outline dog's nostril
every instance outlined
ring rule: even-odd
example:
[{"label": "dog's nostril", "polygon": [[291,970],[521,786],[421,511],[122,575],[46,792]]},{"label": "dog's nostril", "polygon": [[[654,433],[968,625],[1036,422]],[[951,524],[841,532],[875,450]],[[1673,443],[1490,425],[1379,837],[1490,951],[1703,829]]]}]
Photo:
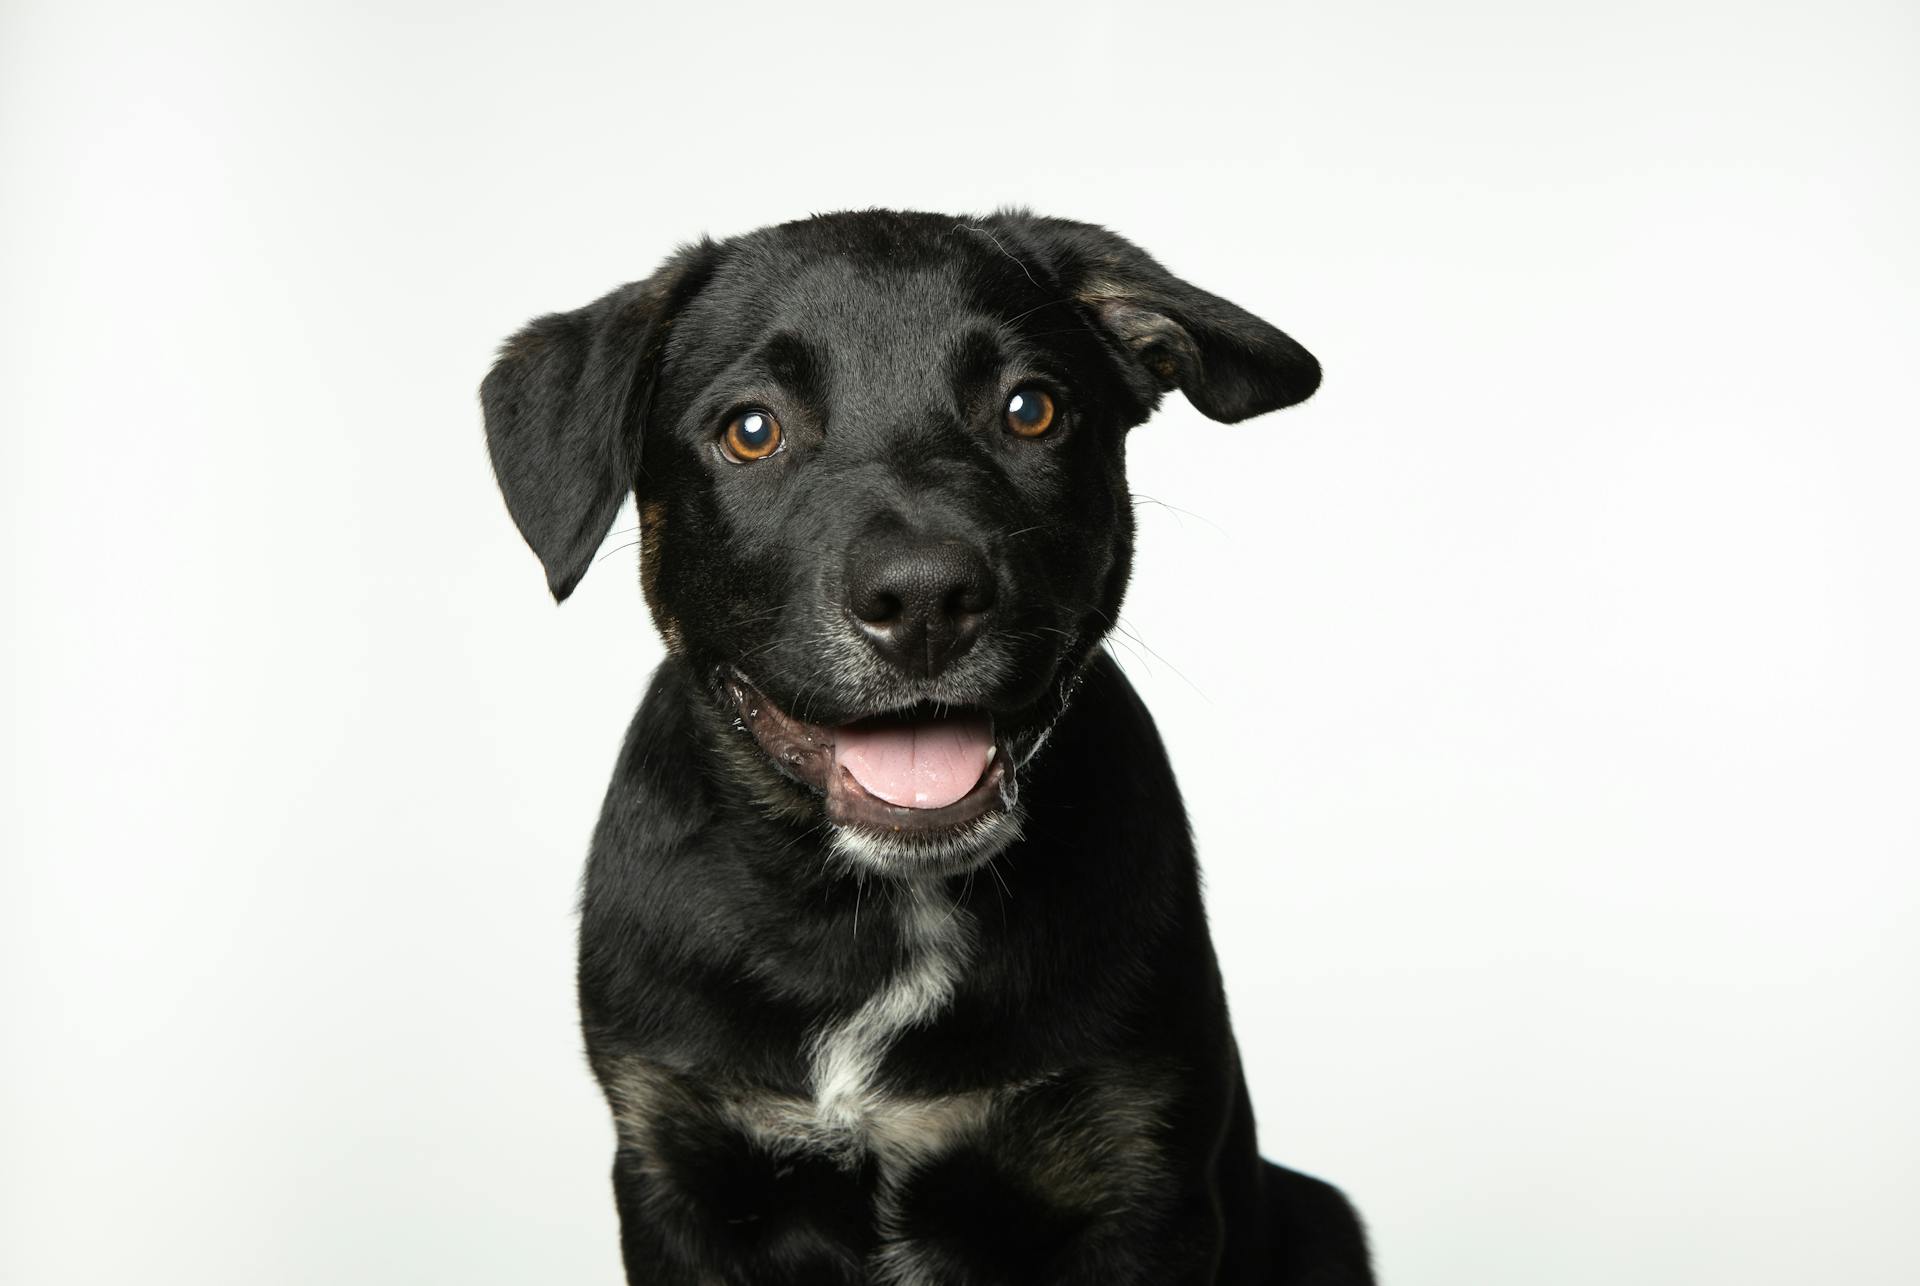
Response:
[{"label": "dog's nostril", "polygon": [[990,575],[981,574],[985,568],[969,568],[967,578],[954,587],[945,604],[948,614],[956,618],[981,615],[992,607],[995,597],[995,585]]},{"label": "dog's nostril", "polygon": [[850,605],[855,615],[862,621],[870,625],[883,626],[896,620],[902,615],[903,605],[898,596],[882,588],[866,587],[864,592],[855,594]]}]

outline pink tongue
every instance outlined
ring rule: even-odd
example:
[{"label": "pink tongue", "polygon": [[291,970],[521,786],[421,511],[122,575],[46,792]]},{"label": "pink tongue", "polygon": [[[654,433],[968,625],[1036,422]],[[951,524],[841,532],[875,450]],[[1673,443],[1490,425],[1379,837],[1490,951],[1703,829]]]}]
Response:
[{"label": "pink tongue", "polygon": [[966,716],[927,721],[843,726],[836,730],[835,764],[846,768],[867,792],[894,805],[925,809],[940,808],[956,802],[973,789],[984,773],[992,743],[989,720],[981,717]]}]

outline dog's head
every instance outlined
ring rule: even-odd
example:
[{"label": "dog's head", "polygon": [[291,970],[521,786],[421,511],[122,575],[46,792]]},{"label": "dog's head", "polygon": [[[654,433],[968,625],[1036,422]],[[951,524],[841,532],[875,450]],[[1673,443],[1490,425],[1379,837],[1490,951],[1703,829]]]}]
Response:
[{"label": "dog's head", "polygon": [[680,251],[656,272],[577,311],[537,319],[507,343],[482,389],[489,451],[510,512],[563,600],[584,574],[629,489],[640,506],[642,590],[669,649],[690,664],[735,730],[729,744],[738,789],[803,826],[828,824],[832,847],[853,867],[890,873],[953,873],[994,855],[1019,833],[1018,778],[1066,704],[1076,676],[1117,616],[1130,567],[1133,522],[1123,465],[1125,435],[1175,386],[1204,414],[1229,423],[1306,399],[1320,382],[1314,357],[1270,324],[1173,276],[1126,240],[1095,226],[1012,213],[977,220],[871,211],[818,217]]}]

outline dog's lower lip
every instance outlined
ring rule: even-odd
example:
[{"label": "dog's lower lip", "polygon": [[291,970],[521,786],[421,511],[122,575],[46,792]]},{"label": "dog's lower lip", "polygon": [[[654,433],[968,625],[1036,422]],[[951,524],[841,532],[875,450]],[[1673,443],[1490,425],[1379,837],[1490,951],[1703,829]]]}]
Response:
[{"label": "dog's lower lip", "polygon": [[833,747],[832,729],[793,718],[742,679],[736,677],[727,681],[727,686],[739,712],[741,726],[751,734],[764,753],[787,773],[806,784],[822,791],[826,788],[832,765]]},{"label": "dog's lower lip", "polygon": [[[959,795],[935,806],[896,803],[875,793],[837,756],[837,727],[809,723],[791,715],[736,673],[724,681],[738,711],[740,726],[752,735],[759,748],[788,776],[822,794],[828,822],[894,833],[951,831],[1011,805],[1008,759],[998,742],[990,739],[976,780]],[[843,727],[882,725],[904,718],[900,711],[854,722]],[[987,724],[989,739],[991,723],[982,715],[954,720]]]},{"label": "dog's lower lip", "polygon": [[951,830],[965,825],[991,812],[1006,808],[1006,758],[993,755],[977,783],[961,799],[938,808],[909,807],[890,803],[869,793],[852,773],[844,769],[835,770],[826,792],[828,820],[840,825],[860,826],[892,833],[920,833]]}]

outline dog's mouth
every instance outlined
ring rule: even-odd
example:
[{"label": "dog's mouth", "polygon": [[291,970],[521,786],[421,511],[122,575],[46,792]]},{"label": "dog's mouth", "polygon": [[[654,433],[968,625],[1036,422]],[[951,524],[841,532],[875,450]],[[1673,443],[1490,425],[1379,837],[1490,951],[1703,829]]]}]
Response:
[{"label": "dog's mouth", "polygon": [[791,715],[736,674],[725,681],[743,725],[761,749],[785,775],[821,794],[829,823],[895,835],[937,837],[959,831],[991,814],[1010,810],[1014,801],[1014,780],[1008,768],[1009,755],[995,738],[992,716],[984,710],[919,704],[837,725],[812,724]]}]

